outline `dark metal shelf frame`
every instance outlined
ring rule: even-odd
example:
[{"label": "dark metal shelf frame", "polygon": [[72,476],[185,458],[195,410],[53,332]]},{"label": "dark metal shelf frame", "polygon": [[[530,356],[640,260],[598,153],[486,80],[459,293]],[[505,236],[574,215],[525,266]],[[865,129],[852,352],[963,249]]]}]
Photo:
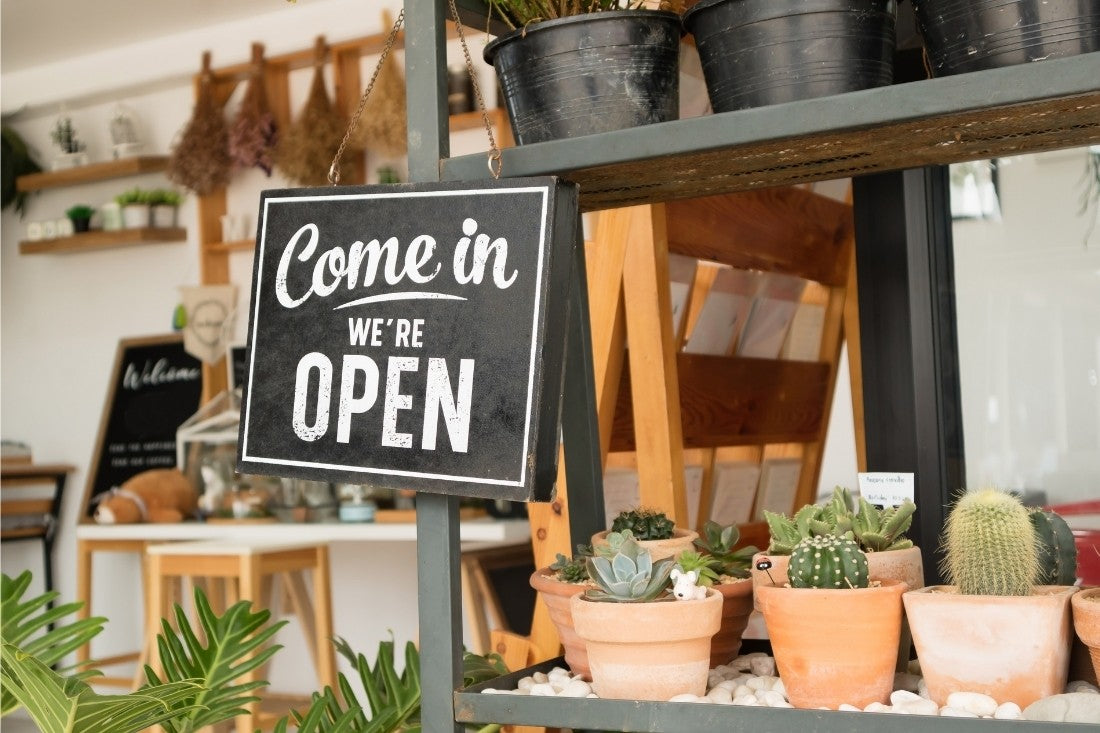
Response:
[{"label": "dark metal shelf frame", "polygon": [[[741,111],[504,150],[503,166],[506,176],[558,174],[581,184],[583,210],[592,210],[940,164],[1081,145],[1100,141],[1100,53],[913,83],[766,108]],[[422,724],[428,733],[458,733],[470,722],[677,733],[687,730],[772,731],[886,731],[987,732],[992,724],[1007,731],[1094,731],[1094,726],[945,718],[587,699],[572,700],[478,693],[479,687],[461,691],[461,617],[458,575],[458,498],[422,493],[418,499],[418,578],[422,672]],[[409,113],[410,177],[415,181],[478,180],[487,173],[485,155],[450,158],[447,133],[445,32],[448,0],[406,0],[406,54]],[[567,479],[572,488],[570,520],[573,539],[586,538],[602,520],[602,481],[597,444],[583,254],[576,255],[563,413]],[[939,191],[924,191],[913,171],[891,174],[912,202],[893,246],[912,257],[930,240],[917,215]],[[480,0],[456,0],[464,25],[500,33],[500,24],[486,21],[486,5]],[[924,296],[915,291],[895,308],[891,316],[923,321]],[[917,395],[934,386],[944,372],[920,365],[913,353],[913,372],[928,373],[911,386]],[[562,663],[554,660],[483,685],[510,689],[521,676]],[[911,404],[904,409],[919,438],[930,430],[936,415],[915,415]],[[910,273],[910,285],[919,290],[930,283]],[[871,213],[857,192],[856,209]],[[895,463],[888,470],[908,470]],[[893,460],[886,450],[880,460]]]}]

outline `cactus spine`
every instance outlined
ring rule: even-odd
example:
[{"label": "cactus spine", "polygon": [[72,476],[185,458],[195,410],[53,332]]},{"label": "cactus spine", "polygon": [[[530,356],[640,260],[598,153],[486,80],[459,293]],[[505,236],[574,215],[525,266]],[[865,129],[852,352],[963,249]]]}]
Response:
[{"label": "cactus spine", "polygon": [[807,538],[796,546],[790,557],[788,575],[791,586],[795,588],[821,588],[828,589],[867,588],[869,579],[866,555],[860,549],[856,542],[847,538],[828,535]]},{"label": "cactus spine", "polygon": [[1038,575],[1037,537],[1025,508],[1015,496],[993,489],[984,489],[962,495],[949,515],[945,527],[944,545],[945,555],[941,568],[950,583],[957,586],[960,593],[968,595],[991,595],[1010,596],[1029,595]]},{"label": "cactus spine", "polygon": [[1040,572],[1036,583],[1040,585],[1072,585],[1076,582],[1077,560],[1077,553],[1072,532],[1063,518],[1054,512],[1034,510],[1028,515],[1036,533],[1039,545],[1038,557],[1040,568]]}]

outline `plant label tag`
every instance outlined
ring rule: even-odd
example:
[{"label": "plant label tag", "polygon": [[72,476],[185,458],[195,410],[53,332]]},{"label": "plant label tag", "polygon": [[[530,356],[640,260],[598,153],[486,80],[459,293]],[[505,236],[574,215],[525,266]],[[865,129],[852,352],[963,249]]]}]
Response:
[{"label": "plant label tag", "polygon": [[265,191],[261,197],[237,461],[241,472],[516,501],[550,500],[556,476],[568,300],[578,222],[577,186],[549,177],[454,183],[431,183]]},{"label": "plant label tag", "polygon": [[871,472],[871,473],[857,473],[860,493],[869,503],[887,508],[900,505],[906,500],[913,501],[915,496],[914,487],[914,473]]}]

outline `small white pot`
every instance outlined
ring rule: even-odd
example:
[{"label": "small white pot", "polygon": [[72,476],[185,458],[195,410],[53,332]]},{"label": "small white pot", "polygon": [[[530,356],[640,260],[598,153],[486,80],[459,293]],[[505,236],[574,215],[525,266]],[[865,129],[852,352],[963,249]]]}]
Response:
[{"label": "small white pot", "polygon": [[177,226],[177,221],[178,207],[170,205],[157,205],[152,207],[152,226],[160,228],[171,228]]},{"label": "small white pot", "polygon": [[124,228],[141,228],[150,226],[150,207],[146,204],[130,204],[122,207],[122,216]]}]

